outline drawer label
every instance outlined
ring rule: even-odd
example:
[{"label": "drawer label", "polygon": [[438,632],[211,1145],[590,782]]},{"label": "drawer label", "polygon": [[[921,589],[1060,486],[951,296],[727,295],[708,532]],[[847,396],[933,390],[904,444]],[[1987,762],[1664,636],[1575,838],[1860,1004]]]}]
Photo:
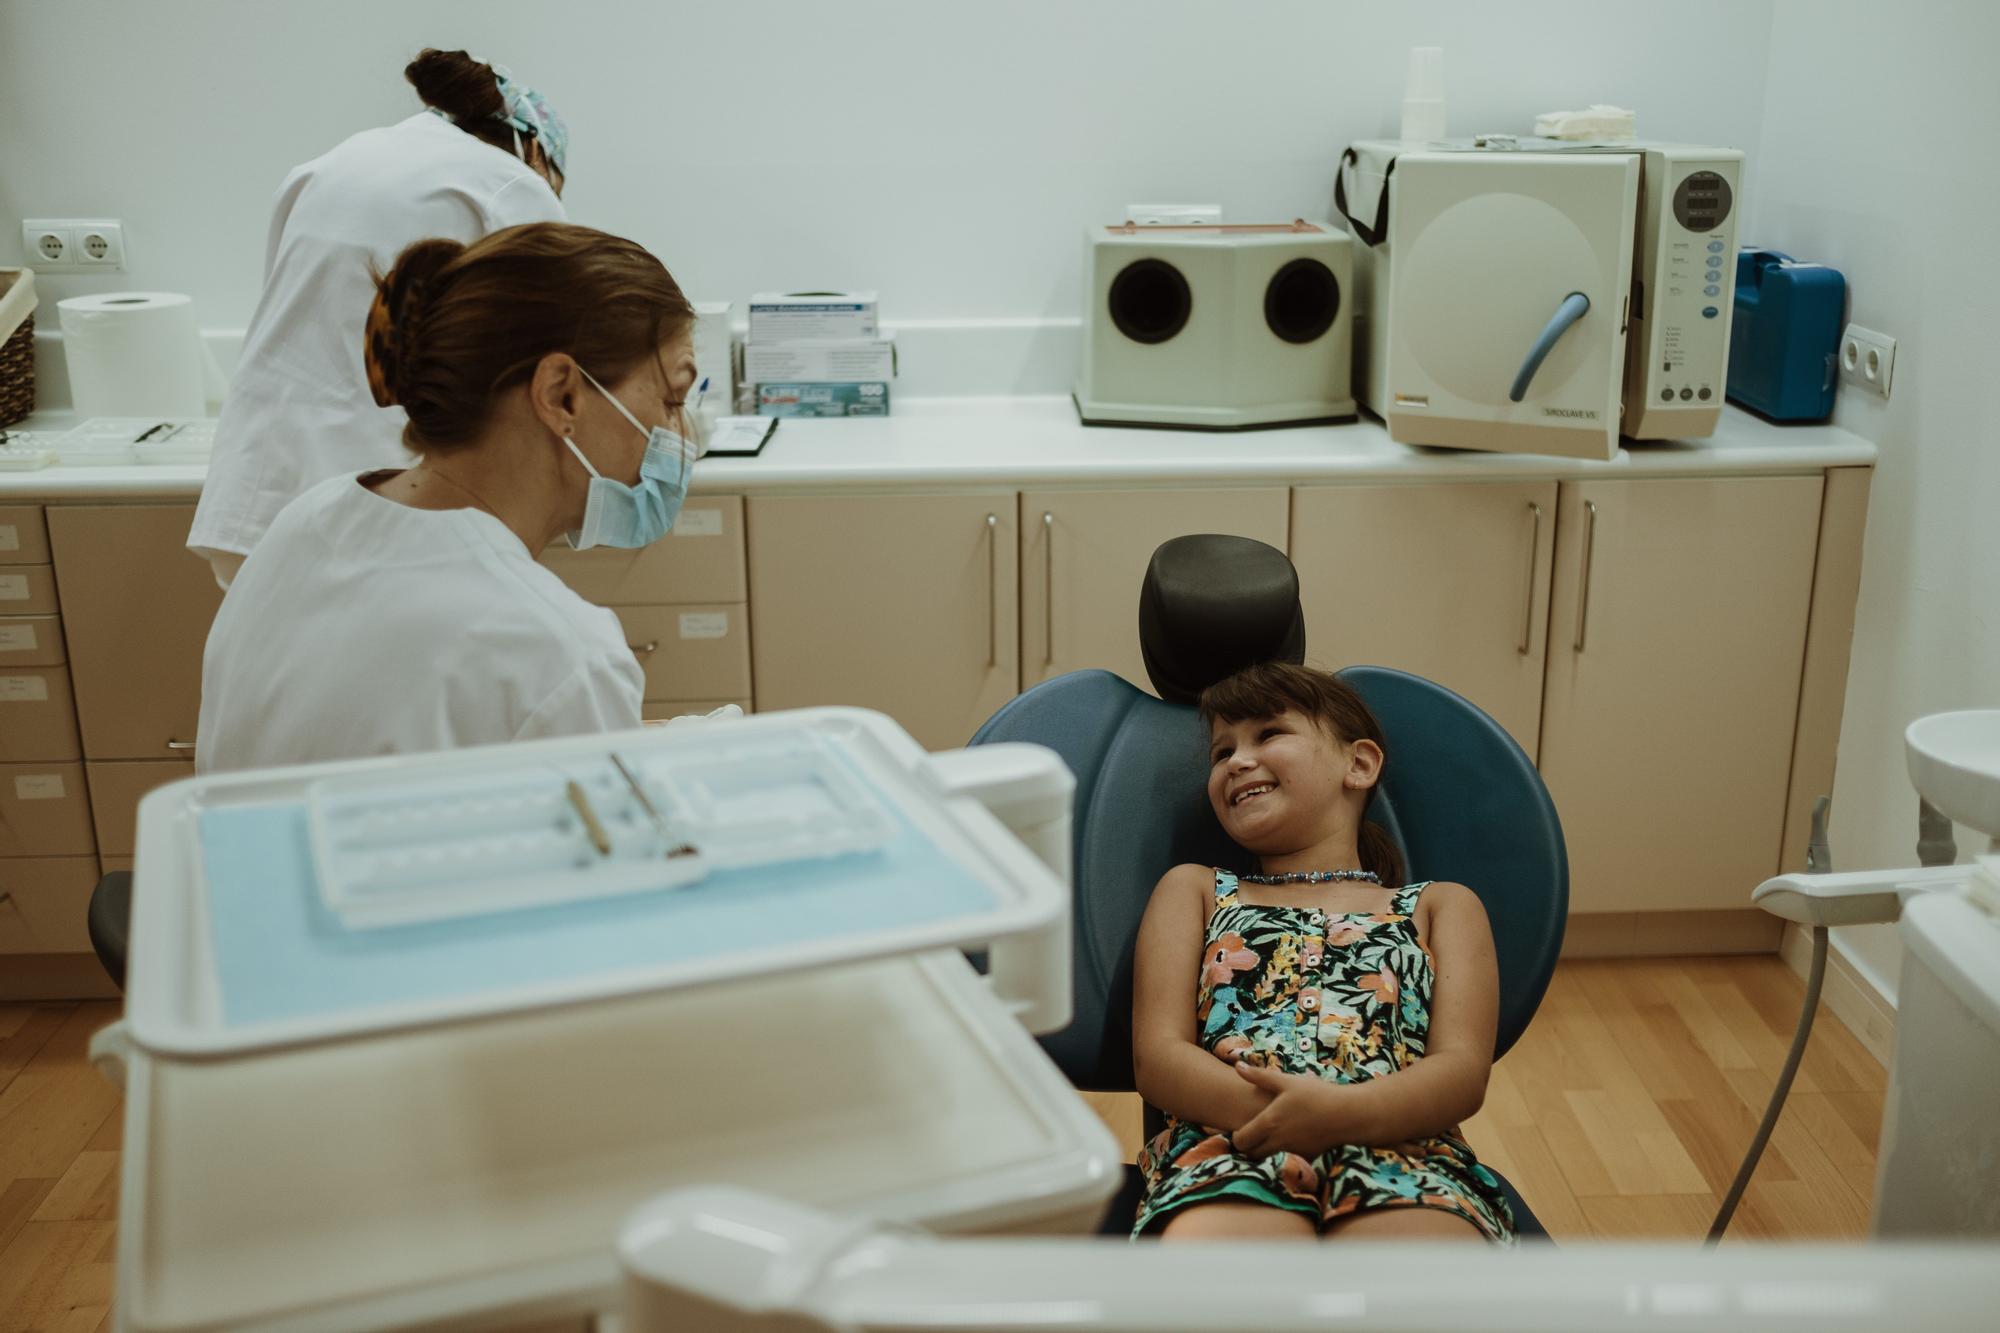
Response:
[{"label": "drawer label", "polygon": [[720,536],[723,532],[723,510],[705,508],[701,509],[683,509],[671,531],[671,535],[678,537]]},{"label": "drawer label", "polygon": [[61,800],[66,794],[63,776],[59,774],[20,776],[16,777],[14,782],[16,798],[21,801],[46,800]]},{"label": "drawer label", "polygon": [[36,651],[38,644],[35,624],[30,623],[19,623],[8,625],[0,625],[0,652],[25,651]]},{"label": "drawer label", "polygon": [[37,676],[0,677],[0,702],[43,702],[49,699],[48,683],[45,678]]},{"label": "drawer label", "polygon": [[718,639],[726,637],[729,631],[729,617],[727,612],[708,612],[704,613],[684,613],[679,616],[679,631],[681,639]]},{"label": "drawer label", "polygon": [[0,601],[26,601],[30,596],[27,576],[22,574],[15,575],[0,575]]},{"label": "drawer label", "polygon": [[17,525],[11,524],[0,524],[0,552],[9,552],[21,550],[21,544]]}]

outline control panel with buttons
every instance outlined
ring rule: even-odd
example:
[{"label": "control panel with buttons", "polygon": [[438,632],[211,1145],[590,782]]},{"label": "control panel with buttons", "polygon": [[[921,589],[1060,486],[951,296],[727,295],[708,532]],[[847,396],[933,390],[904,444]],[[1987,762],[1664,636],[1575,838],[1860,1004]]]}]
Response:
[{"label": "control panel with buttons", "polygon": [[1624,433],[1639,439],[1687,438],[1710,434],[1723,399],[1734,288],[1735,238],[1743,154],[1736,150],[1651,144],[1634,146],[1644,157],[1643,212],[1635,261],[1635,280],[1642,317],[1634,320],[1628,339]]}]

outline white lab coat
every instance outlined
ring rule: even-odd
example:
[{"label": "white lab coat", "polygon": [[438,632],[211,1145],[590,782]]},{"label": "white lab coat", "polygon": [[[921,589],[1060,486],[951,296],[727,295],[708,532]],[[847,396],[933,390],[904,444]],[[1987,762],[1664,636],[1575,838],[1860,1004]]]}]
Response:
[{"label": "white lab coat", "polygon": [[439,750],[549,736],[592,733],[640,726],[644,678],[614,613],[587,603],[536,561],[510,529],[483,510],[419,510],[375,494],[351,474],[322,481],[280,513],[232,583],[206,641],[196,771],[213,772],[376,755]]},{"label": "white lab coat", "polygon": [[369,264],[386,272],[407,244],[431,236],[470,242],[511,225],[566,218],[549,184],[516,157],[476,138],[427,111],[394,125],[357,134],[289,175],[277,195],[268,242],[264,288],[218,421],[213,454],[188,544],[199,555],[249,552],[284,505],[324,478],[365,469],[402,466],[411,460],[401,442],[405,413],[375,406],[363,369],[363,330],[373,295]]}]

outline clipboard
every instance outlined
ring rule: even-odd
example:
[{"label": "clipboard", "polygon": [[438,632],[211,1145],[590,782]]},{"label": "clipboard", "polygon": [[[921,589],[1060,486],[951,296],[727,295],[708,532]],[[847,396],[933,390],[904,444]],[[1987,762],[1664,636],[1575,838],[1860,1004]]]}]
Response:
[{"label": "clipboard", "polygon": [[753,457],[759,454],[774,432],[781,418],[756,416],[719,417],[711,429],[703,457]]}]

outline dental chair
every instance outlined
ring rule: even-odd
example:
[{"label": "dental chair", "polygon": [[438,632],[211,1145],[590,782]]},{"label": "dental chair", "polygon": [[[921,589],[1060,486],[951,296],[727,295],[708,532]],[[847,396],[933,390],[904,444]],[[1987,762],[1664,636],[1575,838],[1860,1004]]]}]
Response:
[{"label": "dental chair", "polygon": [[[1131,1030],[1132,958],[1140,920],[1158,878],[1182,861],[1253,871],[1254,859],[1225,836],[1205,795],[1207,738],[1192,706],[1203,688],[1250,664],[1273,660],[1304,662],[1306,649],[1296,570],[1282,552],[1248,538],[1202,534],[1173,539],[1155,551],[1139,602],[1142,653],[1158,699],[1106,670],[1082,670],[1047,681],[1009,702],[980,729],[971,743],[1032,742],[1057,750],[1077,778],[1074,821],[1074,1022],[1041,1043],[1077,1088],[1107,1092],[1134,1091]],[[1558,957],[1569,899],[1566,850],[1554,805],[1532,762],[1505,730],[1470,702],[1419,676],[1380,667],[1354,666],[1337,674],[1362,695],[1383,726],[1389,760],[1367,813],[1401,848],[1412,880],[1460,881],[1479,894],[1492,924],[1501,978],[1496,1057],[1505,1053],[1525,1029],[1546,990]],[[1107,1234],[1130,1233],[1142,1185],[1136,1167],[1131,1168],[1100,1229]],[[1522,1237],[1548,1237],[1523,1199],[1503,1179]],[[1159,1116],[1147,1108],[1147,1134],[1157,1131]]]}]

